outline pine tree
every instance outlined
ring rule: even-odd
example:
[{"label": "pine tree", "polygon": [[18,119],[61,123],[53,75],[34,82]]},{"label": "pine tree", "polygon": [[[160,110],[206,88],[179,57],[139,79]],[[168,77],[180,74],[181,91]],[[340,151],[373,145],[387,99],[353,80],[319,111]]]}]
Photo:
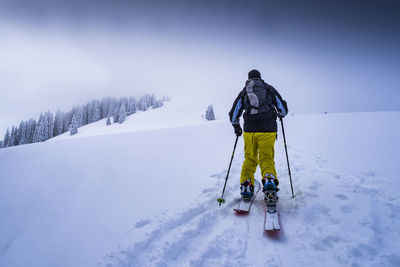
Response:
[{"label": "pine tree", "polygon": [[45,140],[47,140],[53,137],[54,131],[54,122],[53,115],[49,110],[45,115],[45,127],[44,132],[45,132],[44,136]]},{"label": "pine tree", "polygon": [[35,120],[31,118],[28,122],[28,124],[26,134],[26,139],[28,144],[33,142],[34,133],[36,128],[36,120]]},{"label": "pine tree", "polygon": [[140,98],[139,101],[138,105],[138,109],[142,111],[146,111],[148,106],[147,102],[147,98],[148,97],[144,96]]},{"label": "pine tree", "polygon": [[153,105],[153,109],[159,108],[159,107],[163,106],[163,102],[160,98],[158,101],[157,99]]},{"label": "pine tree", "polygon": [[115,106],[114,99],[110,99],[109,105],[108,108],[108,114],[110,114],[110,116],[113,116],[115,111]]},{"label": "pine tree", "polygon": [[9,147],[17,145],[16,144],[16,132],[17,132],[15,127],[13,125],[12,128],[10,136],[9,145],[8,145]]},{"label": "pine tree", "polygon": [[155,100],[153,104],[152,103],[152,108],[155,109],[159,108],[159,104],[158,100]]},{"label": "pine tree", "polygon": [[22,121],[21,122],[18,129],[18,136],[19,138],[18,145],[22,145],[27,143],[26,138],[26,129],[27,123],[26,123]]},{"label": "pine tree", "polygon": [[208,120],[215,120],[214,110],[213,109],[213,105],[209,105],[206,112],[205,118]]},{"label": "pine tree", "polygon": [[40,142],[44,141],[44,123],[43,114],[40,114],[40,116],[34,131],[32,143]]},{"label": "pine tree", "polygon": [[101,100],[101,119],[106,118],[110,113],[109,107],[111,102],[111,98],[110,97],[106,97]]},{"label": "pine tree", "polygon": [[106,123],[107,127],[109,125],[111,125],[110,117],[110,113],[109,115],[108,113]]},{"label": "pine tree", "polygon": [[43,121],[42,122],[43,126],[42,131],[42,141],[44,141],[48,139],[49,135],[49,122],[48,113],[45,113],[43,117]]},{"label": "pine tree", "polygon": [[128,114],[129,106],[129,99],[127,97],[124,97],[120,98],[120,111],[123,105],[125,108],[125,110]]},{"label": "pine tree", "polygon": [[77,128],[83,126],[84,124],[84,108],[79,106],[78,107],[76,110],[76,113],[72,116],[71,123],[72,125],[73,117],[74,115],[75,117],[75,126],[76,124]]},{"label": "pine tree", "polygon": [[157,99],[154,95],[151,95],[149,99],[149,105],[152,106],[153,110],[154,109],[158,107],[157,104],[158,104]]},{"label": "pine tree", "polygon": [[83,126],[88,124],[89,123],[88,120],[88,113],[89,105],[87,104],[83,105],[82,106],[82,122],[80,126]]},{"label": "pine tree", "polygon": [[73,135],[77,133],[78,131],[79,124],[78,121],[76,114],[75,114],[72,119],[70,127],[69,126],[70,135]]},{"label": "pine tree", "polygon": [[92,116],[93,122],[96,122],[100,120],[101,118],[102,120],[101,115],[101,104],[99,100],[95,100],[94,103],[93,110],[93,114]]},{"label": "pine tree", "polygon": [[88,101],[87,108],[87,123],[89,124],[93,122],[94,122],[94,101],[90,101],[89,103]]},{"label": "pine tree", "polygon": [[76,113],[77,109],[77,107],[73,107],[71,111],[67,112],[64,117],[63,126],[63,133],[67,132],[69,131],[69,127],[72,121],[72,118],[75,113]]},{"label": "pine tree", "polygon": [[92,100],[94,101],[90,101],[87,106],[88,106],[87,111],[88,109],[88,123],[92,123],[97,121],[101,119],[101,103],[97,100]]},{"label": "pine tree", "polygon": [[8,127],[4,138],[4,147],[8,147],[9,146],[10,136],[10,132]]},{"label": "pine tree", "polygon": [[125,107],[125,105],[122,105],[120,109],[119,115],[118,117],[118,121],[120,124],[124,122],[126,118],[127,114]]},{"label": "pine tree", "polygon": [[63,132],[64,114],[62,112],[58,111],[57,112],[54,121],[54,128],[53,135],[54,137],[59,135],[63,133]]},{"label": "pine tree", "polygon": [[22,120],[17,128],[16,126],[15,129],[15,141],[14,146],[18,146],[20,141],[21,133],[21,128]]},{"label": "pine tree", "polygon": [[118,122],[119,111],[119,107],[115,107],[115,109],[113,115],[113,122],[116,123]]},{"label": "pine tree", "polygon": [[43,117],[42,125],[43,123],[42,132],[42,141],[44,141],[48,139],[49,133],[49,124],[48,115],[46,112]]},{"label": "pine tree", "polygon": [[136,113],[136,108],[137,110],[136,103],[136,99],[132,97],[129,100],[128,107],[129,107],[127,111],[128,112],[128,116],[129,115]]}]

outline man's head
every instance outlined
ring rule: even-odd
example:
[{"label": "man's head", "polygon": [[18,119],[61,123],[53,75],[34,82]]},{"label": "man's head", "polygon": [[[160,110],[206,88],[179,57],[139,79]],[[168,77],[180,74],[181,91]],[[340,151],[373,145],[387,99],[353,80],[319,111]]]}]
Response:
[{"label": "man's head", "polygon": [[261,75],[259,71],[255,69],[251,70],[248,74],[248,79],[255,78],[261,78]]}]

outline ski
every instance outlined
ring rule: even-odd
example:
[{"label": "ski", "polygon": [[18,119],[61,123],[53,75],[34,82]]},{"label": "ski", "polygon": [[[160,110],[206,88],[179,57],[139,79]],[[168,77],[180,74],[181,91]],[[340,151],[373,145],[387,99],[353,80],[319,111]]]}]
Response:
[{"label": "ski", "polygon": [[266,206],[265,211],[264,230],[268,232],[271,231],[279,231],[280,229],[279,216],[278,211],[273,212],[269,212],[267,207]]},{"label": "ski", "polygon": [[241,199],[239,200],[237,208],[233,209],[236,213],[241,214],[245,214],[249,213],[252,205],[257,195],[260,190],[260,183],[257,181],[255,181],[255,188],[254,192],[255,192],[252,198],[248,200]]},{"label": "ski", "polygon": [[274,191],[267,191],[265,195],[265,212],[264,227],[264,231],[268,232],[275,231],[279,231],[280,229],[279,214],[277,208],[277,202],[278,198],[276,192]]}]

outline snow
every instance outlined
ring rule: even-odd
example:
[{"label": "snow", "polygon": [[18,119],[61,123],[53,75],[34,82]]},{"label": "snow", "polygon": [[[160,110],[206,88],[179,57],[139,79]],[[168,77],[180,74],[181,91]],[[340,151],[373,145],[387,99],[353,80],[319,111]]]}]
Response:
[{"label": "snow", "polygon": [[[192,102],[179,102],[172,106],[170,102],[165,102],[163,107],[155,109],[149,109],[146,111],[139,111],[131,116],[128,116],[123,124],[114,123],[106,127],[106,119],[101,120],[79,128],[79,135],[75,135],[76,138],[83,137],[130,132],[137,131],[145,131],[161,129],[174,128],[193,125],[204,124],[204,117],[206,112],[207,106],[205,105],[198,108],[194,108]],[[71,138],[70,133],[65,133],[48,141],[56,141],[67,138],[67,139]]]},{"label": "snow", "polygon": [[208,104],[176,102],[172,101],[160,108],[128,116],[124,123],[107,126],[104,120],[79,128],[76,136],[65,134],[45,142],[8,148],[0,150],[0,266],[267,266],[400,266],[400,222],[400,186],[397,154],[400,149],[399,133],[392,124],[400,119],[400,112],[325,114],[315,115],[291,116],[284,120],[295,194],[292,200],[281,131],[276,146],[276,164],[280,181],[279,206],[282,231],[276,236],[268,236],[263,233],[264,213],[261,193],[257,197],[250,213],[245,216],[236,216],[233,211],[239,195],[239,178],[243,156],[243,141],[239,141],[225,195],[226,203],[219,207],[216,200],[221,193],[235,138],[232,127],[222,114],[217,114],[217,120],[209,122],[203,118]]}]

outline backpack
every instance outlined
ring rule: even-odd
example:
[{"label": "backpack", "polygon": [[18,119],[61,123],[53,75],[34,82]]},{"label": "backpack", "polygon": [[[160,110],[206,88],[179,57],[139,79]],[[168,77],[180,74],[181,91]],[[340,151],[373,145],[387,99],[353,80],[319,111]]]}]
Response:
[{"label": "backpack", "polygon": [[262,79],[257,78],[253,78],[246,81],[244,92],[245,92],[244,99],[244,106],[246,113],[246,118],[256,120],[270,118],[276,116],[275,109],[273,103],[273,93],[269,87],[265,83]]}]

